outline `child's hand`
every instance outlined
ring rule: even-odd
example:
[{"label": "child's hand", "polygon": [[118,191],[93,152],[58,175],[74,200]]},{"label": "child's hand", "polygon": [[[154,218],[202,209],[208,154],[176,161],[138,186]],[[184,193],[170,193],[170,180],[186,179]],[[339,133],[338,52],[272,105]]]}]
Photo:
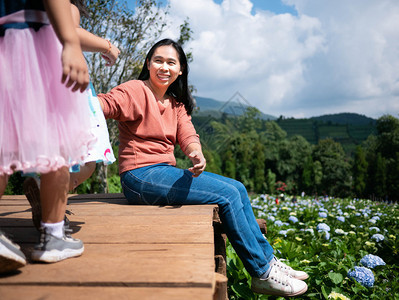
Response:
[{"label": "child's hand", "polygon": [[102,53],[102,57],[107,61],[106,66],[111,66],[115,64],[116,60],[118,57],[120,53],[120,51],[117,47],[112,44],[111,43],[111,47],[108,53]]},{"label": "child's hand", "polygon": [[188,155],[193,164],[193,167],[189,168],[188,170],[193,173],[192,177],[198,177],[204,170],[206,166],[206,161],[201,151],[195,150]]},{"label": "child's hand", "polygon": [[86,89],[89,83],[89,75],[87,65],[84,57],[79,46],[69,43],[65,43],[62,52],[62,66],[63,68],[62,83],[66,83],[66,87],[70,88],[73,84],[72,92],[79,90],[82,92]]}]

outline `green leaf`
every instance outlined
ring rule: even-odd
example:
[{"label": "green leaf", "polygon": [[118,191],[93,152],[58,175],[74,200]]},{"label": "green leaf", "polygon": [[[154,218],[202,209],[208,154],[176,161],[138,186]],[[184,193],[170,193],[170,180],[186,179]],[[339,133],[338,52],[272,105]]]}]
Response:
[{"label": "green leaf", "polygon": [[250,289],[249,286],[242,283],[238,283],[231,286],[232,290],[241,298],[246,299],[252,299],[254,298],[254,294],[253,293]]},{"label": "green leaf", "polygon": [[328,299],[328,293],[326,291],[324,286],[321,287],[321,288],[323,296],[326,298],[324,299]]},{"label": "green leaf", "polygon": [[339,273],[329,272],[331,273],[328,273],[329,278],[331,279],[333,283],[337,285],[338,284],[342,282],[343,280],[343,275]]}]

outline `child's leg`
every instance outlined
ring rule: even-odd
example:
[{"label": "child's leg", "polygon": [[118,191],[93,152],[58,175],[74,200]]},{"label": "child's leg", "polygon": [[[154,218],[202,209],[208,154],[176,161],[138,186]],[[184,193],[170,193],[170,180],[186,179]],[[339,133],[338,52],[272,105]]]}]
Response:
[{"label": "child's leg", "polygon": [[0,199],[4,193],[5,190],[7,185],[8,179],[8,175],[5,174],[0,176]]},{"label": "child's leg", "polygon": [[65,213],[67,202],[67,196],[69,185],[69,171],[67,167],[62,167],[56,171],[44,174],[41,175],[40,193],[42,209],[42,223],[57,223],[63,221]]},{"label": "child's leg", "polygon": [[70,173],[69,190],[73,190],[90,177],[93,173],[96,167],[96,162],[89,162],[82,166],[80,167],[80,171],[76,173]]},{"label": "child's leg", "polygon": [[32,260],[44,262],[57,262],[69,258],[78,256],[82,254],[84,250],[83,243],[79,240],[65,235],[64,228],[64,219],[67,202],[67,196],[70,177],[68,167],[62,167],[59,170],[41,175],[41,186],[40,191],[41,195],[42,215],[42,223],[40,243],[36,245],[32,255]]}]

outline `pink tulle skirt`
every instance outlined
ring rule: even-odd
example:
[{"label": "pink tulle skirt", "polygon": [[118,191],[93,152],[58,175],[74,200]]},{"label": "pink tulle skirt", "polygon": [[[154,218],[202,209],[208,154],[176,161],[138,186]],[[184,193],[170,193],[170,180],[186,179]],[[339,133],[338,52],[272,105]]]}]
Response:
[{"label": "pink tulle skirt", "polygon": [[11,174],[15,171],[47,173],[58,169],[63,166],[69,166],[82,163],[95,139],[90,132],[89,110],[86,93],[73,92],[62,84],[61,45],[56,36],[52,27],[47,24],[36,32],[32,29],[7,29],[4,37],[0,37],[0,174]]}]

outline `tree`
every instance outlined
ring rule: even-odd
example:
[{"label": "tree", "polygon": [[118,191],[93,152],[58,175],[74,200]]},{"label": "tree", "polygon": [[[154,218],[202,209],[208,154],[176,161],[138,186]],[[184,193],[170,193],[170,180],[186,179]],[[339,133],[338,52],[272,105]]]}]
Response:
[{"label": "tree", "polygon": [[350,164],[346,161],[345,153],[340,143],[335,142],[331,139],[325,139],[319,141],[314,150],[313,155],[313,160],[318,160],[321,164],[323,172],[322,183],[322,187],[323,191],[331,195],[342,196],[348,196],[350,192],[351,181],[350,176]]},{"label": "tree", "polygon": [[274,194],[276,191],[275,186],[276,180],[276,176],[269,168],[267,171],[266,183],[267,181],[267,189],[270,194]]},{"label": "tree", "polygon": [[367,179],[367,172],[368,164],[366,160],[366,156],[365,152],[361,146],[357,146],[355,151],[352,170],[353,178],[353,187],[354,191],[357,196],[361,197],[365,196],[365,191]]},{"label": "tree", "polygon": [[[146,53],[152,45],[160,36],[166,25],[166,16],[168,12],[161,9],[156,0],[138,0],[134,9],[129,9],[126,2],[121,3],[116,0],[111,0],[107,1],[103,0],[87,0],[86,2],[89,18],[83,18],[81,26],[90,32],[101,37],[112,40],[121,51],[118,59],[114,66],[110,67],[105,66],[105,62],[101,57],[101,53],[86,53],[92,83],[97,93],[103,93],[107,92],[112,88],[124,82],[137,78],[138,75],[143,65]],[[107,192],[107,169],[103,164],[98,164],[96,174],[93,178],[91,185],[83,192]],[[113,120],[108,120],[107,123],[110,136],[111,145],[118,145],[118,132],[117,123]],[[192,32],[187,19],[185,22],[180,26],[181,34],[178,40],[183,44],[191,39]],[[187,56],[192,60],[192,55]],[[99,186],[94,189],[97,184]]]}]

